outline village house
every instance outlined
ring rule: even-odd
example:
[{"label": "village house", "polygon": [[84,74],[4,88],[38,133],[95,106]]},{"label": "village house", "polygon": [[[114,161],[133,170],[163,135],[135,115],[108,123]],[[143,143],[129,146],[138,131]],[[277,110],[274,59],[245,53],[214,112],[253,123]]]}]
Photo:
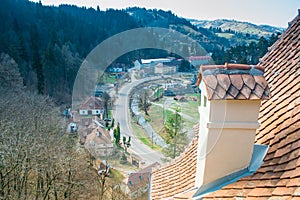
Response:
[{"label": "village house", "polygon": [[210,55],[205,55],[207,56],[191,56],[187,58],[187,61],[191,62],[189,63],[192,64],[194,66],[198,66],[208,64],[212,59]]},{"label": "village house", "polygon": [[160,167],[160,164],[156,162],[142,169],[137,172],[130,173],[127,178],[124,179],[121,187],[123,192],[131,197],[131,199],[135,199],[142,196],[144,194],[148,192],[151,171],[156,169]]},{"label": "village house", "polygon": [[84,145],[86,149],[88,149],[91,154],[96,158],[105,157],[110,156],[113,151],[113,139],[110,134],[109,131],[107,131],[101,127],[94,127],[93,131],[89,134],[86,135],[85,143]]},{"label": "village house", "polygon": [[103,118],[104,112],[105,112],[102,100],[98,97],[90,96],[86,98],[84,102],[80,105],[79,110],[79,115],[82,116],[99,116],[102,120]]},{"label": "village house", "polygon": [[158,63],[160,64],[155,65],[154,69],[154,73],[157,74],[164,75],[168,75],[173,74],[177,72],[177,66],[175,65],[171,66],[173,65],[166,65],[162,63]]},{"label": "village house", "polygon": [[[200,123],[195,128],[196,135],[192,142],[181,156],[168,165],[153,172],[151,180],[150,199],[271,199],[290,199],[295,200],[300,198],[300,77],[299,68],[300,64],[300,9],[299,14],[289,25],[287,29],[274,44],[260,61],[258,66],[237,65],[227,64],[220,66],[201,66],[199,80],[201,92],[201,105],[199,109],[201,116]],[[259,100],[263,100],[260,106]],[[256,119],[258,113],[258,122]]]}]

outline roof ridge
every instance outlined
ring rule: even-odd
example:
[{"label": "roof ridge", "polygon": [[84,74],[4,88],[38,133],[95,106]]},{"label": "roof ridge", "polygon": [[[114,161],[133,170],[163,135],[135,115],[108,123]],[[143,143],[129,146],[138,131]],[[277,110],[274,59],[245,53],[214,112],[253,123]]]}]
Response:
[{"label": "roof ridge", "polygon": [[249,70],[254,69],[252,68],[262,71],[260,72],[264,72],[264,66],[258,65],[239,64],[229,63],[226,62],[224,65],[201,65],[200,68],[201,72],[205,71],[206,70],[218,69],[233,70]]}]

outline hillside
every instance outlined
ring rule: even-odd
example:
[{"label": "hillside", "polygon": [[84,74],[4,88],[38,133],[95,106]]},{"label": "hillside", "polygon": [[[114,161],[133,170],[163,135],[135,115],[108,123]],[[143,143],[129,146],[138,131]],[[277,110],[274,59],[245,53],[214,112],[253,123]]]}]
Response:
[{"label": "hillside", "polygon": [[[186,39],[188,36],[201,45],[207,52],[212,53],[214,60],[221,63],[227,62],[236,62],[242,59],[250,64],[258,60],[260,53],[256,50],[251,54],[256,59],[243,59],[250,49],[242,48],[234,51],[235,58],[231,58],[233,54],[229,52],[225,58],[225,50],[235,46],[246,45],[255,50],[260,38],[254,34],[245,34],[232,31],[224,31],[219,28],[207,28],[195,25],[195,21],[191,21],[179,17],[170,11],[166,11],[154,9],[134,8],[119,10],[110,9],[105,11],[98,9],[65,5],[57,6],[45,6],[40,3],[34,3],[27,0],[2,0],[0,4],[0,16],[4,20],[0,27],[0,52],[6,54],[15,61],[23,79],[23,83],[28,90],[35,91],[53,97],[58,104],[69,103],[71,99],[71,94],[75,78],[82,61],[92,49],[105,40],[124,31],[144,27],[158,27],[175,30],[183,34],[179,40],[172,38],[168,35],[161,37],[152,28],[144,38],[152,37],[162,48],[158,49],[140,49],[124,54],[113,62],[109,67],[113,67],[122,64],[127,68],[131,68],[135,59],[142,59],[172,56],[178,57],[172,50],[175,49],[183,52],[187,55],[201,55],[203,51],[197,51],[196,46]],[[267,41],[262,40],[263,53],[269,44]],[[163,50],[166,44],[173,46],[171,51]],[[117,41],[114,45],[118,45]]]},{"label": "hillside", "polygon": [[127,13],[135,19],[137,23],[144,27],[157,27],[168,28],[172,29],[189,36],[201,44],[207,51],[211,51],[214,47],[215,48],[229,47],[230,45],[229,41],[225,37],[220,37],[212,31],[206,28],[199,27],[195,26],[188,20],[184,18],[179,17],[170,11],[166,11],[154,9],[147,9],[143,8],[133,7],[134,8],[129,8],[125,10]]},{"label": "hillside", "polygon": [[219,28],[224,32],[228,32],[232,31],[234,32],[253,35],[260,36],[268,37],[274,33],[279,32],[283,32],[283,28],[266,25],[258,25],[247,22],[243,22],[234,20],[223,19],[219,19],[211,21],[205,20],[195,20],[191,19],[190,22],[197,27],[200,27],[210,29],[215,28]]}]

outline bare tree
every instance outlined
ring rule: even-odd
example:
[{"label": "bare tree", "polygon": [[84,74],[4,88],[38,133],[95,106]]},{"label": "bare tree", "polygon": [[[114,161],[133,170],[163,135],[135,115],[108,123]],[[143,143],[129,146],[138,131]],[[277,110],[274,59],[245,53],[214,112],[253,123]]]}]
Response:
[{"label": "bare tree", "polygon": [[[97,181],[98,175],[93,165],[88,162],[91,156],[86,150],[80,149],[76,146],[77,142],[77,138],[66,133],[66,125],[57,108],[50,97],[27,92],[23,91],[22,80],[18,73],[17,66],[7,55],[0,55],[0,70],[6,73],[7,78],[0,74],[0,182],[0,199],[33,199],[37,200],[41,199],[45,200],[52,199],[66,199],[70,200],[77,199],[100,199],[98,188],[109,188],[105,182]],[[111,192],[108,192],[102,199],[109,199]]]},{"label": "bare tree", "polygon": [[139,93],[139,106],[141,110],[143,110],[146,115],[149,115],[148,111],[151,105],[150,99],[150,95],[151,95],[149,91],[145,89],[143,90]]},{"label": "bare tree", "polygon": [[20,74],[17,63],[8,55],[3,53],[1,53],[0,56],[0,85],[2,88],[19,89],[23,89],[23,80]]}]

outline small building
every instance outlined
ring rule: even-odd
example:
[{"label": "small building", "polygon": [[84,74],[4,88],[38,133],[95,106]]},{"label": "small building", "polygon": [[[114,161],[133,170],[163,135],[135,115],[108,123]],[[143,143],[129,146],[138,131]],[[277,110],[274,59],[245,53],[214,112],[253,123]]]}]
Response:
[{"label": "small building", "polygon": [[113,140],[111,137],[110,133],[101,127],[96,127],[91,133],[86,136],[85,145],[84,145],[86,149],[88,149],[92,155],[96,158],[110,156],[113,151]]},{"label": "small building", "polygon": [[194,66],[198,66],[208,64],[211,60],[212,59],[211,56],[207,55],[205,56],[191,56],[186,59],[191,63],[189,64],[192,64]]},{"label": "small building", "polygon": [[169,74],[173,74],[176,73],[177,69],[177,67],[175,66],[171,66],[165,65],[162,63],[157,63],[159,64],[155,65],[154,69],[154,73],[157,74],[165,75]]},{"label": "small building", "polygon": [[87,98],[86,99],[81,105],[79,108],[79,115],[82,116],[98,116],[102,119],[103,119],[104,109],[103,103],[101,99],[102,98],[94,97],[96,96],[91,96]]},{"label": "small building", "polygon": [[121,187],[121,188],[123,192],[131,197],[131,199],[135,199],[142,196],[144,194],[148,191],[150,179],[150,175],[152,171],[160,167],[160,164],[157,162],[154,163],[144,168],[137,172],[131,173],[129,174],[127,178],[123,180]]}]

